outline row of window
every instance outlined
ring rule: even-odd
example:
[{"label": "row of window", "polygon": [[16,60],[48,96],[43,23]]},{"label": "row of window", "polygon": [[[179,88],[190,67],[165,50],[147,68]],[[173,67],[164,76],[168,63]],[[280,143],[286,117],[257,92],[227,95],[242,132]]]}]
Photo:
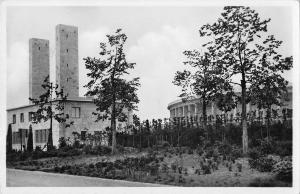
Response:
[{"label": "row of window", "polygon": [[[26,144],[25,139],[26,138],[28,138],[28,129],[19,129],[19,131],[17,132],[13,132],[12,137],[12,143],[15,144]],[[35,142],[38,143],[46,143],[49,134],[49,130],[47,129],[44,129],[40,130],[36,130],[34,131],[35,135]]]},{"label": "row of window", "polygon": [[[72,107],[71,113],[71,117],[74,118],[80,118],[80,107]],[[28,121],[31,122],[33,120],[34,112],[29,112],[28,115]],[[24,113],[20,113],[20,122],[23,123],[24,121]],[[11,119],[13,119],[12,123],[15,124],[16,124],[17,118],[16,119],[16,114],[13,114],[13,118]]]}]

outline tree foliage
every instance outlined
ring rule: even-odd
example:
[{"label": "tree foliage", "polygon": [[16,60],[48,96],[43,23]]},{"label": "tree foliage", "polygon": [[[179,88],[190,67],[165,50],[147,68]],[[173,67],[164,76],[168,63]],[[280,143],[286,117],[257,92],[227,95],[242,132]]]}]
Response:
[{"label": "tree foliage", "polygon": [[[40,97],[36,99],[30,98],[29,99],[32,103],[38,106],[37,110],[33,112],[32,113],[32,123],[35,124],[43,122],[48,122],[46,121],[50,120],[50,125],[48,138],[47,145],[47,149],[52,149],[53,147],[52,127],[53,119],[54,119],[59,123],[64,123],[65,128],[66,127],[70,127],[73,123],[73,121],[67,122],[68,118],[69,120],[69,115],[64,113],[64,105],[67,100],[67,95],[65,95],[62,89],[58,92],[58,85],[53,83],[49,81],[49,76],[47,76],[44,80],[43,84],[41,85],[45,92],[39,96]],[[55,93],[55,98],[53,97],[53,93]]]},{"label": "tree foliage", "polygon": [[8,126],[7,134],[6,143],[6,152],[8,153],[12,152],[12,128],[10,123]]},{"label": "tree foliage", "polygon": [[97,116],[96,121],[107,119],[111,120],[112,140],[112,152],[115,152],[116,144],[116,120],[121,122],[126,121],[127,117],[124,111],[138,110],[136,105],[139,101],[138,97],[136,93],[138,88],[140,85],[139,78],[134,78],[128,81],[125,77],[129,74],[129,70],[134,68],[135,64],[127,62],[125,53],[124,52],[124,45],[128,37],[118,29],[114,35],[107,35],[108,43],[100,43],[100,58],[95,58],[88,57],[84,58],[86,68],[90,71],[87,75],[91,80],[84,86],[88,89],[86,96],[93,96],[95,105],[97,106],[96,110],[93,114]]},{"label": "tree foliage", "polygon": [[[272,19],[268,19],[262,20],[256,11],[248,7],[240,6],[224,6],[224,11],[215,23],[203,25],[200,29],[200,37],[209,37],[210,41],[202,45],[207,48],[210,53],[217,57],[217,63],[219,67],[225,70],[225,74],[230,83],[241,87],[242,118],[243,138],[243,150],[245,154],[248,150],[248,140],[246,114],[246,107],[247,97],[250,96],[248,92],[248,88],[254,81],[253,76],[263,73],[270,65],[261,61],[263,55],[267,53],[271,54],[274,58],[271,60],[280,61],[286,61],[281,59],[282,56],[274,52],[274,48],[280,46],[281,41],[277,41],[273,36],[269,36],[265,39],[264,33],[267,32],[267,25]],[[268,69],[281,70],[285,70],[284,66],[274,66]],[[242,80],[239,82],[234,82],[233,79],[236,75]]]},{"label": "tree foliage", "polygon": [[33,138],[32,125],[30,125],[29,128],[28,138],[27,143],[27,151],[32,152],[33,150]]},{"label": "tree foliage", "polygon": [[182,87],[182,92],[179,97],[181,97],[184,101],[191,98],[195,96],[199,96],[202,106],[202,115],[204,119],[204,126],[206,126],[207,115],[206,112],[206,106],[211,102],[222,96],[226,92],[232,90],[232,88],[224,78],[221,69],[216,65],[215,56],[208,53],[201,54],[198,50],[191,51],[184,51],[184,55],[187,57],[187,61],[183,63],[193,69],[191,70],[177,71],[175,75],[173,83],[178,86]]}]

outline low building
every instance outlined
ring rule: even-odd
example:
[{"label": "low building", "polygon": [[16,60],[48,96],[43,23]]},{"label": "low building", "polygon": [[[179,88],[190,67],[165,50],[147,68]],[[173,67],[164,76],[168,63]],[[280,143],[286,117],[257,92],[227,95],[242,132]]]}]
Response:
[{"label": "low building", "polygon": [[[59,24],[56,28],[56,81],[60,88],[64,89],[64,93],[68,94],[68,98],[66,102],[64,102],[64,114],[68,114],[69,116],[68,122],[73,120],[74,124],[67,128],[63,123],[58,123],[54,118],[52,128],[53,144],[58,147],[59,137],[73,137],[73,132],[79,133],[83,139],[87,133],[93,134],[101,131],[105,131],[110,125],[110,120],[103,120],[96,122],[96,116],[91,113],[96,112],[96,106],[93,102],[92,98],[84,97],[79,97],[79,87],[78,48],[78,31],[77,27],[64,25]],[[29,126],[32,125],[33,135],[33,143],[34,147],[39,146],[44,147],[47,143],[50,125],[50,120],[35,124],[32,121],[32,112],[35,112],[39,107],[30,102],[26,105],[7,109],[7,124],[11,124],[13,133],[12,137],[13,149],[19,150],[25,148],[26,148],[29,130]],[[37,98],[46,91],[41,86],[45,77],[49,76],[49,41],[41,39],[34,38],[29,40],[29,98]],[[126,122],[117,122],[117,130],[124,130],[124,128],[132,123],[132,111],[124,111],[128,118]],[[53,101],[53,106],[55,106],[56,101]]]}]

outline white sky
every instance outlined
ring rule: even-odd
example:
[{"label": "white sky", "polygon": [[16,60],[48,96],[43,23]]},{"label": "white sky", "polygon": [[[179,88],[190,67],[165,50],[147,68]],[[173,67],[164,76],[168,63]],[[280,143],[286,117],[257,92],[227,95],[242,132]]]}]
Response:
[{"label": "white sky", "polygon": [[[140,99],[138,115],[143,119],[161,118],[170,116],[167,107],[168,103],[176,99],[180,92],[180,88],[172,84],[175,72],[184,68],[183,64],[184,58],[182,52],[187,49],[200,49],[203,42],[199,37],[198,30],[203,24],[215,22],[222,11],[222,7],[57,7],[30,7],[8,7],[7,12],[7,84],[7,107],[14,107],[28,104],[29,82],[29,69],[28,42],[31,37],[50,40],[50,49],[51,79],[54,80],[55,54],[55,26],[59,24],[76,25],[79,30],[79,72],[80,96],[84,96],[85,90],[83,86],[87,81],[83,58],[87,56],[98,57],[98,43],[106,39],[105,35],[113,32],[118,28],[122,28],[128,37],[126,45],[126,50],[128,61],[137,63],[132,75],[141,77],[141,86],[138,93]],[[268,29],[268,34],[274,34],[276,38],[283,41],[281,52],[284,56],[291,56],[293,47],[292,34],[293,28],[292,23],[292,9],[288,7],[253,7],[260,15],[262,19],[271,18]],[[283,76],[292,83],[292,72],[288,72]]]}]

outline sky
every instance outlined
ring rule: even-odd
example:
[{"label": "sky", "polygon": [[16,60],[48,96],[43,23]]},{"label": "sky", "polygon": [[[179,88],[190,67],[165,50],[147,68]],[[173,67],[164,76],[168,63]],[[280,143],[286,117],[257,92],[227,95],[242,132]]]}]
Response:
[{"label": "sky", "polygon": [[[204,49],[200,46],[206,41],[199,37],[198,30],[202,25],[215,22],[221,14],[223,7],[212,6],[208,7],[199,6],[191,7],[161,7],[157,6],[139,7],[108,7],[67,7],[55,6],[51,7],[25,6],[12,6],[7,8],[7,107],[15,107],[28,104],[29,88],[29,38],[36,38],[48,39],[50,43],[50,80],[55,81],[55,25],[62,24],[77,26],[79,33],[79,94],[83,97],[86,91],[84,87],[88,80],[83,58],[88,56],[93,57],[98,57],[100,42],[106,41],[106,34],[110,34],[120,27],[128,37],[125,48],[127,60],[136,63],[135,69],[131,71],[131,77],[140,77],[141,86],[138,91],[140,101],[138,115],[143,119],[162,118],[169,117],[168,104],[177,99],[181,89],[172,83],[176,71],[185,69],[182,62],[186,59],[182,54],[183,50]],[[268,28],[268,34],[272,34],[279,40],[283,41],[280,51],[283,56],[292,56],[293,41],[292,37],[293,27],[293,15],[291,7],[267,6],[269,7],[253,7],[259,14],[262,19],[272,18]],[[292,82],[292,70],[283,75],[288,81]]]}]

